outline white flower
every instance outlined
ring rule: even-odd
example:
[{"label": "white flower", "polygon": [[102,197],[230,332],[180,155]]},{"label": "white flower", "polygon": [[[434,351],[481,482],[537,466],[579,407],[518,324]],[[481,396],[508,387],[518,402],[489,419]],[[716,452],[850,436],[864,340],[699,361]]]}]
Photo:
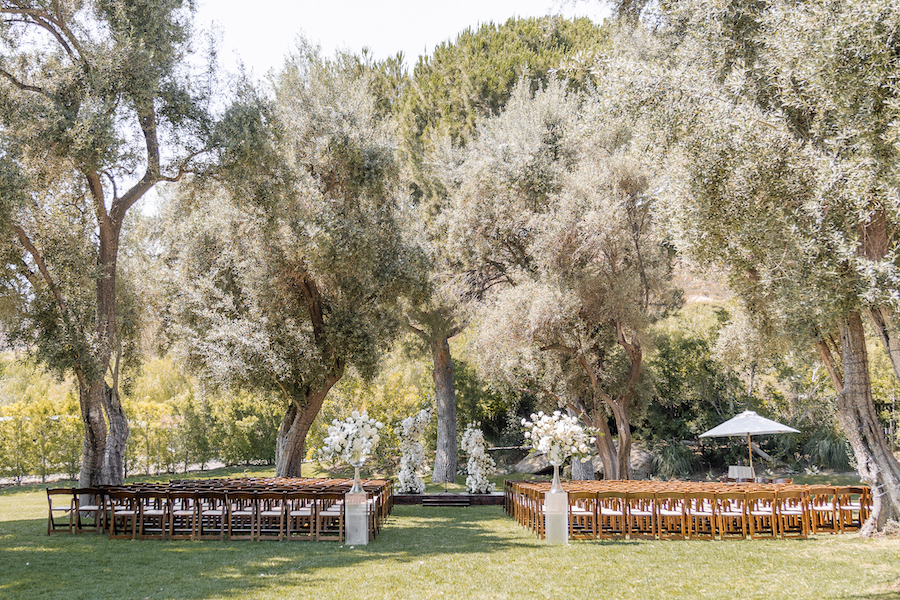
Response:
[{"label": "white flower", "polygon": [[319,456],[325,460],[335,460],[339,459],[354,465],[361,465],[372,451],[380,438],[377,433],[380,423],[368,417],[366,412],[353,411],[350,417],[343,421],[335,419],[328,429],[328,434],[324,441],[324,447],[319,450]]},{"label": "white flower", "polygon": [[423,493],[425,489],[424,481],[418,472],[424,467],[425,458],[422,440],[426,428],[431,419],[430,411],[423,409],[414,417],[403,419],[395,430],[401,441],[401,462],[400,466],[398,491],[402,493]]},{"label": "white flower", "polygon": [[590,450],[588,443],[593,444],[595,439],[586,435],[585,431],[578,423],[576,418],[562,415],[560,411],[554,411],[553,415],[546,415],[542,412],[531,415],[532,421],[523,420],[523,426],[528,430],[523,433],[525,438],[535,452],[547,455],[547,459],[553,464],[560,465],[571,455],[583,461],[590,460]]},{"label": "white flower", "polygon": [[461,444],[463,451],[469,454],[467,465],[467,474],[466,485],[469,493],[490,493],[496,488],[487,478],[487,472],[495,467],[495,462],[487,453],[484,446],[484,439],[482,431],[477,428],[479,423],[469,423],[464,433]]}]

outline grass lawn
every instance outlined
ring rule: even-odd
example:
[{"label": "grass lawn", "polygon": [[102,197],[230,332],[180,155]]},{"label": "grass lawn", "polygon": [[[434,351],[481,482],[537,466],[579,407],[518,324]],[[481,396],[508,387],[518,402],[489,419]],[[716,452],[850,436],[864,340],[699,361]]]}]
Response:
[{"label": "grass lawn", "polygon": [[[900,597],[900,543],[898,539],[861,539],[855,534],[816,536],[806,541],[628,541],[612,542],[576,541],[567,546],[548,547],[507,517],[500,507],[439,508],[397,506],[380,536],[366,547],[351,548],[334,542],[176,542],[113,540],[93,534],[46,536],[46,497],[42,486],[0,489],[0,599],[63,598],[67,599],[312,598],[319,600],[354,598],[626,598],[631,599],[758,598],[823,599],[844,598],[887,599]],[[266,474],[255,468],[250,474]]]}]

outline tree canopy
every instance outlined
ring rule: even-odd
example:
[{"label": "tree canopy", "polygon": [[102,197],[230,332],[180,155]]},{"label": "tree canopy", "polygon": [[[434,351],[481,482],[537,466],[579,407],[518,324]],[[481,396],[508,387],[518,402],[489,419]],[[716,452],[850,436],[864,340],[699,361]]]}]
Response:
[{"label": "tree canopy", "polygon": [[33,351],[54,369],[74,371],[79,384],[81,411],[85,427],[84,460],[80,480],[83,486],[121,482],[128,426],[118,398],[119,358],[127,348],[133,323],[123,312],[128,288],[117,281],[120,237],[128,210],[160,181],[176,181],[193,168],[206,143],[209,120],[204,108],[204,90],[191,84],[186,58],[189,51],[191,3],[178,0],[151,3],[128,0],[67,1],[35,1],[0,2],[0,128],[0,171],[4,288],[18,303],[10,325],[12,339]]},{"label": "tree canopy", "polygon": [[[522,81],[503,113],[482,123],[478,135],[446,169],[446,184],[452,204],[441,216],[448,226],[450,244],[464,264],[491,268],[503,274],[504,284],[487,297],[478,317],[478,354],[484,368],[497,380],[549,396],[572,409],[598,431],[597,446],[606,478],[630,478],[630,421],[641,398],[639,393],[646,328],[654,315],[665,309],[669,256],[652,227],[650,181],[629,147],[627,128],[611,114],[599,93],[567,92],[564,82],[554,81],[532,95],[530,82]],[[616,422],[618,448],[614,443],[607,424],[608,413]]]},{"label": "tree canopy", "polygon": [[759,326],[772,332],[789,332],[817,347],[838,391],[837,414],[852,445],[864,480],[885,489],[884,505],[879,498],[870,527],[900,513],[900,468],[887,448],[873,408],[862,315],[866,314],[891,357],[899,357],[897,335],[898,232],[897,109],[895,33],[900,22],[900,13],[891,2],[807,2],[727,3],[716,5],[685,0],[666,6],[656,32],[661,45],[645,37],[644,58],[656,54],[655,61],[619,62],[623,94],[631,94],[646,117],[647,132],[665,154],[672,183],[667,189],[669,220],[675,245],[700,262],[712,261],[727,267],[730,287],[740,294]]},{"label": "tree canopy", "polygon": [[175,269],[172,279],[178,354],[210,384],[268,390],[282,395],[286,411],[279,436],[275,467],[280,475],[299,475],[305,437],[328,391],[351,367],[365,378],[374,376],[381,355],[397,332],[397,298],[421,294],[421,258],[403,239],[403,200],[399,193],[393,141],[388,121],[377,111],[366,74],[348,72],[340,62],[322,59],[315,50],[302,44],[277,76],[271,96],[248,89],[223,118],[221,167],[215,180],[198,181],[194,202],[173,202],[170,214],[169,252]]}]

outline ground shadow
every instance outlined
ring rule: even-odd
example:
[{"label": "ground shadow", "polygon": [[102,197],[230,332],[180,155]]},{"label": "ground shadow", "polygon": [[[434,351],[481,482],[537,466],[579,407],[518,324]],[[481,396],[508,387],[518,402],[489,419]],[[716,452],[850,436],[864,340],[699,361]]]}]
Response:
[{"label": "ground shadow", "polygon": [[405,506],[396,508],[379,536],[367,546],[352,548],[337,542],[211,542],[132,540],[109,540],[107,536],[91,533],[46,535],[46,519],[38,519],[0,522],[0,597],[129,598],[203,598],[211,595],[241,597],[270,586],[273,579],[292,578],[310,586],[334,584],[335,571],[371,561],[401,564],[438,555],[454,556],[491,553],[512,548],[533,548],[538,541],[505,515],[499,507],[431,508]]}]

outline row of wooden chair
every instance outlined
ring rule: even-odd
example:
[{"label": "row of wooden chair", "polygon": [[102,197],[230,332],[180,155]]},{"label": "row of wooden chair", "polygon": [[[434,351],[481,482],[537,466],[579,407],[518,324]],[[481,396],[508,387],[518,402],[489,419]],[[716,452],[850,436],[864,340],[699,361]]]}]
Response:
[{"label": "row of wooden chair", "polygon": [[[633,491],[626,490],[630,486],[607,482],[571,482],[568,486],[569,514],[569,534],[572,539],[640,538],[649,539],[750,539],[796,537],[805,538],[811,533],[837,533],[859,528],[867,518],[871,500],[866,487],[792,486],[711,486],[699,485],[693,486],[635,483]],[[506,487],[507,511],[522,525],[544,537],[544,495],[549,491],[549,484],[529,482],[509,482]]]},{"label": "row of wooden chair", "polygon": [[[271,481],[230,480],[211,485],[207,482],[179,482],[96,488],[52,488],[47,490],[49,510],[48,533],[64,530],[74,534],[86,531],[108,532],[111,538],[163,539],[272,540],[344,540],[344,497],[352,482],[345,480],[286,481],[280,477],[277,485]],[[363,485],[367,498],[370,540],[379,532],[392,507],[391,482],[383,480],[368,480]]]}]

